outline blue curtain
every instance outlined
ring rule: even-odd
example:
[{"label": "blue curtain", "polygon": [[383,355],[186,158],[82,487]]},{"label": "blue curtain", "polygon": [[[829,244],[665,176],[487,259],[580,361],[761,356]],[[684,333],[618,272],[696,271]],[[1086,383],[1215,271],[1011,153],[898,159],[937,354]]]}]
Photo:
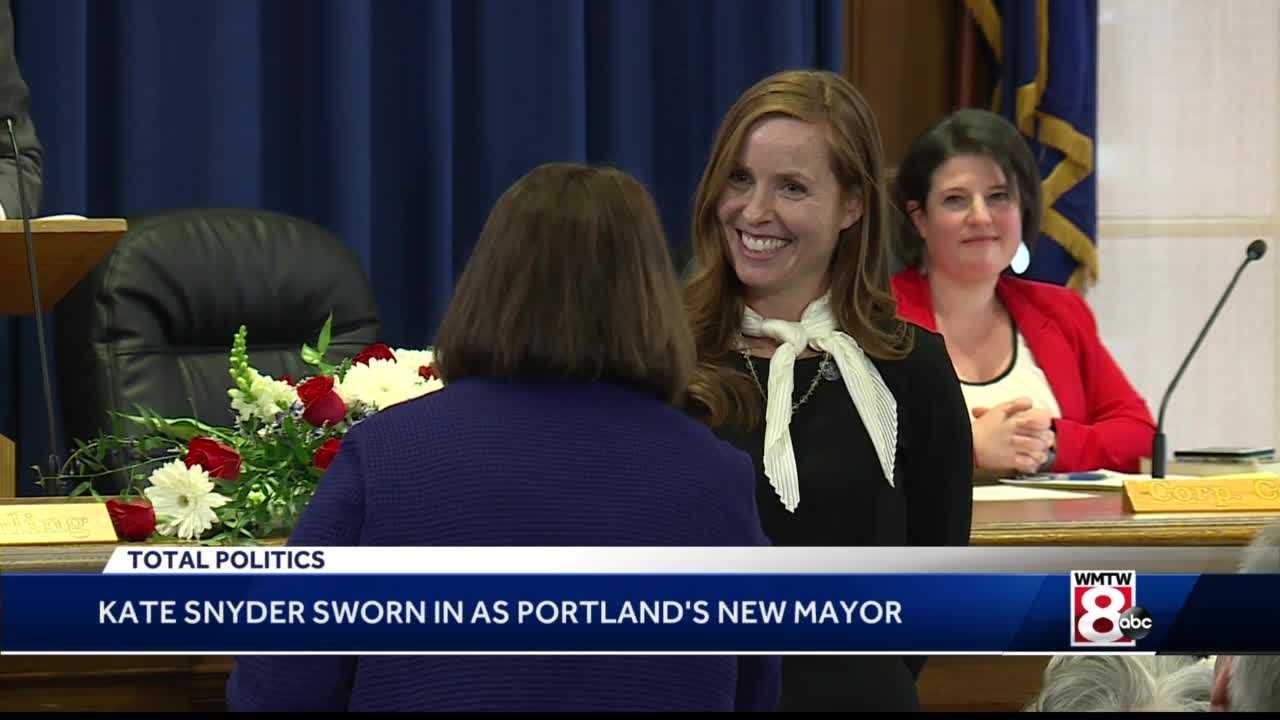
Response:
[{"label": "blue curtain", "polygon": [[[387,342],[403,345],[428,343],[489,208],[505,188],[537,164],[558,159],[613,164],[639,177],[653,191],[675,249],[685,245],[692,195],[720,116],[743,89],[770,72],[795,66],[840,70],[843,58],[841,0],[281,0],[14,0],[19,63],[32,90],[32,116],[46,151],[43,212],[126,217],[169,208],[229,206],[263,208],[303,216],[332,230],[356,251],[375,285]],[[0,432],[19,440],[19,492],[36,493],[27,469],[47,453],[33,327],[30,320],[0,321]]]},{"label": "blue curtain", "polygon": [[1097,0],[966,0],[968,5],[999,61],[997,109],[1020,128],[1039,161],[1045,202],[1044,223],[1026,277],[1084,290],[1096,281],[1099,269],[1096,248],[1097,210],[1095,160],[1097,73]]}]

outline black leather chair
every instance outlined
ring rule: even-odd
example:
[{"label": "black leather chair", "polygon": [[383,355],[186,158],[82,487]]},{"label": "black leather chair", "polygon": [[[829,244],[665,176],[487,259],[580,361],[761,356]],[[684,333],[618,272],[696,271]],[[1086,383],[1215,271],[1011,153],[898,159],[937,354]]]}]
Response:
[{"label": "black leather chair", "polygon": [[[167,212],[136,220],[111,254],[58,305],[56,315],[56,361],[65,436],[87,440],[113,428],[112,411],[132,413],[139,404],[164,416],[193,417],[210,424],[229,425],[234,421],[229,402],[228,356],[236,329],[246,325],[250,365],[271,376],[311,374],[299,355],[303,342],[313,344],[329,313],[333,316],[329,360],[350,356],[379,338],[379,318],[371,285],[355,255],[328,231],[301,219],[264,211],[239,209],[204,209]],[[115,422],[121,431],[140,432],[134,424]]]}]

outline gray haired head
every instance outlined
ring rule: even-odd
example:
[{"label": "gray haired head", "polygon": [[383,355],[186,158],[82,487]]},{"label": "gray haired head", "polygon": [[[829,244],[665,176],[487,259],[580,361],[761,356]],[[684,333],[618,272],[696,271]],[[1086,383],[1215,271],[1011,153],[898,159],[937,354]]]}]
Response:
[{"label": "gray haired head", "polygon": [[1244,549],[1239,568],[1241,573],[1280,573],[1280,522],[1263,528],[1255,536],[1248,546]]},{"label": "gray haired head", "polygon": [[[1280,711],[1280,655],[1238,655],[1233,657],[1227,692],[1230,710],[1245,712]],[[1280,573],[1280,522],[1261,529],[1244,552],[1240,565],[1240,573]]]},{"label": "gray haired head", "polygon": [[1035,700],[1024,709],[1030,712],[1202,712],[1210,710],[1210,695],[1214,678],[1212,664],[1189,656],[1078,655],[1053,657],[1045,670],[1042,690]]}]

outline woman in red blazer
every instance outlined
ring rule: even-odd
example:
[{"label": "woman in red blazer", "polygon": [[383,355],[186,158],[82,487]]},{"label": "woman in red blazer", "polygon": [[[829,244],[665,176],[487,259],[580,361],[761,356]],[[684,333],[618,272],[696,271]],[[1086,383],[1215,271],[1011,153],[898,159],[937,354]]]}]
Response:
[{"label": "woman in red blazer", "polygon": [[1140,458],[1149,454],[1155,429],[1151,413],[1101,342],[1093,315],[1081,296],[1063,287],[1015,278],[1004,272],[1039,232],[1041,212],[1040,176],[1033,156],[1017,130],[999,115],[975,109],[955,112],[920,136],[910,148],[895,180],[895,204],[903,215],[895,247],[907,267],[892,278],[900,317],[942,334],[973,414],[975,462],[979,468],[1003,472],[1074,471],[1103,468],[1136,473]]}]

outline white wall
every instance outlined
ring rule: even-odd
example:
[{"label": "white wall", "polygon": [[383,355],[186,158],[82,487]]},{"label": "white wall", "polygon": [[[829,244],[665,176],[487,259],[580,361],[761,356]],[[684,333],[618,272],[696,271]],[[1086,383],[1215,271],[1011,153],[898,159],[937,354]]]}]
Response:
[{"label": "white wall", "polygon": [[1099,0],[1098,179],[1100,282],[1087,294],[1106,344],[1155,414],[1169,382],[1253,238],[1263,237],[1270,245],[1267,257],[1249,267],[1171,399],[1165,422],[1171,450],[1211,444],[1272,444],[1277,442],[1277,377],[1280,373],[1276,316],[1280,298],[1275,289],[1280,269],[1280,67],[1280,0]]}]

